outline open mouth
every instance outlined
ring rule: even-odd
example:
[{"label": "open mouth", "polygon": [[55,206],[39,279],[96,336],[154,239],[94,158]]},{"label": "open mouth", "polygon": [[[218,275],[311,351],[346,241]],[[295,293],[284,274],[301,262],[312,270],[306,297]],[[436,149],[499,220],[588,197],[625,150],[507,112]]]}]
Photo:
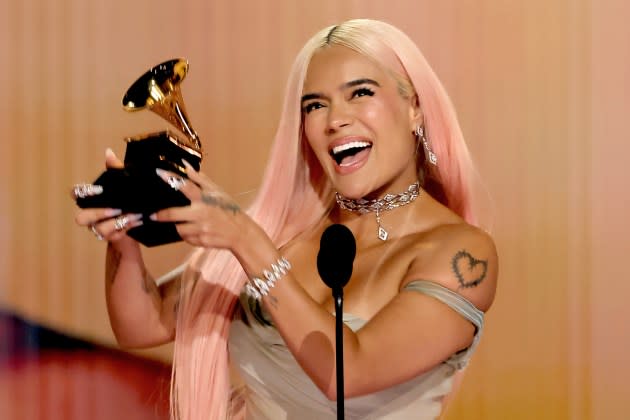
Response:
[{"label": "open mouth", "polygon": [[336,162],[339,166],[346,166],[352,164],[356,159],[358,154],[371,148],[372,146],[371,142],[359,141],[354,141],[352,142],[346,143],[332,148],[329,152],[331,156]]}]

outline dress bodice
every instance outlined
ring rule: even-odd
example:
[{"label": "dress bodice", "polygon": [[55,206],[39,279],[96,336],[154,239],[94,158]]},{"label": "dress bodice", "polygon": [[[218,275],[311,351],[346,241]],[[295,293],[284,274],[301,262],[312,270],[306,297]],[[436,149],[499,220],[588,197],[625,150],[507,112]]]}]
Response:
[{"label": "dress bodice", "polygon": [[[300,367],[266,314],[247,297],[241,296],[243,310],[242,319],[235,320],[231,327],[229,343],[230,358],[246,385],[244,395],[248,419],[259,420],[309,420],[336,419],[336,402],[328,400]],[[417,281],[407,284],[406,289],[429,295],[447,304],[475,325],[476,331],[472,344],[466,349],[455,354],[429,371],[410,380],[377,392],[344,400],[346,419],[384,420],[434,419],[440,416],[443,398],[451,391],[454,373],[465,366],[477,345],[483,329],[483,313],[460,295],[436,283],[425,281]],[[367,321],[350,314],[344,314],[343,322],[354,331],[359,330]]]}]

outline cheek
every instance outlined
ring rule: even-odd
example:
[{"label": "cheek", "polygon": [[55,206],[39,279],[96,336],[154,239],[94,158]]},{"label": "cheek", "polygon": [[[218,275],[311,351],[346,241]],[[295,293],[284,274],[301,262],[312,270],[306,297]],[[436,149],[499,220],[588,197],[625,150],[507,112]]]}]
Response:
[{"label": "cheek", "polygon": [[413,143],[414,138],[412,132],[410,117],[408,107],[404,106],[406,104],[402,104],[398,98],[387,105],[389,112],[387,115],[387,121],[391,126],[390,128],[393,135],[401,136],[402,138],[409,139],[410,143]]},{"label": "cheek", "polygon": [[306,116],[303,121],[303,129],[306,140],[313,150],[317,153],[320,148],[323,141],[323,134],[324,130],[322,118],[317,116]]},{"label": "cheek", "polygon": [[311,173],[323,173],[323,166],[321,162],[320,158],[313,149],[311,144],[306,136],[303,136],[302,143],[302,148],[305,160],[308,167]]},{"label": "cheek", "polygon": [[382,123],[384,114],[383,115],[383,110],[380,106],[376,107],[374,106],[368,106],[370,107],[366,107],[363,111],[363,114],[366,119],[372,122],[378,122]]},{"label": "cheek", "polygon": [[306,136],[309,140],[309,143],[311,140],[309,139],[314,138],[316,124],[316,119],[311,115],[304,115],[303,120],[303,129]]},{"label": "cheek", "polygon": [[371,121],[377,122],[380,125],[385,125],[389,126],[394,125],[400,125],[403,120],[403,115],[399,98],[388,95],[383,95],[375,100],[367,101],[364,105],[361,111],[363,116]]}]

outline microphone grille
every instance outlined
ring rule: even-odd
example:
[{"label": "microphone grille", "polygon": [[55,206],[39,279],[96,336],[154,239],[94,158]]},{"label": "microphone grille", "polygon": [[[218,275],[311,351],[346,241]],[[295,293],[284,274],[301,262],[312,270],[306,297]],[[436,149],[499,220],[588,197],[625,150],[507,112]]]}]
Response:
[{"label": "microphone grille", "polygon": [[320,276],[327,286],[334,289],[344,287],[348,282],[352,274],[353,262],[356,255],[356,241],[350,229],[341,224],[333,224],[326,228],[322,235],[320,242],[320,248],[317,258],[317,265]]}]

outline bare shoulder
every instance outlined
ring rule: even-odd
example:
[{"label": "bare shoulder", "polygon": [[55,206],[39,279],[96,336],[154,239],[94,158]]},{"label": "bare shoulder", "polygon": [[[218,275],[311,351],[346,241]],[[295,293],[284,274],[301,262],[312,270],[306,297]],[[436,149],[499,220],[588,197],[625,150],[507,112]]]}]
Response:
[{"label": "bare shoulder", "polygon": [[494,241],[488,233],[465,222],[440,225],[423,235],[422,243],[401,285],[403,287],[410,282],[417,280],[425,280],[432,281],[450,289],[461,295],[470,301],[480,310],[487,311],[493,302],[496,288],[498,272],[498,257]]}]

